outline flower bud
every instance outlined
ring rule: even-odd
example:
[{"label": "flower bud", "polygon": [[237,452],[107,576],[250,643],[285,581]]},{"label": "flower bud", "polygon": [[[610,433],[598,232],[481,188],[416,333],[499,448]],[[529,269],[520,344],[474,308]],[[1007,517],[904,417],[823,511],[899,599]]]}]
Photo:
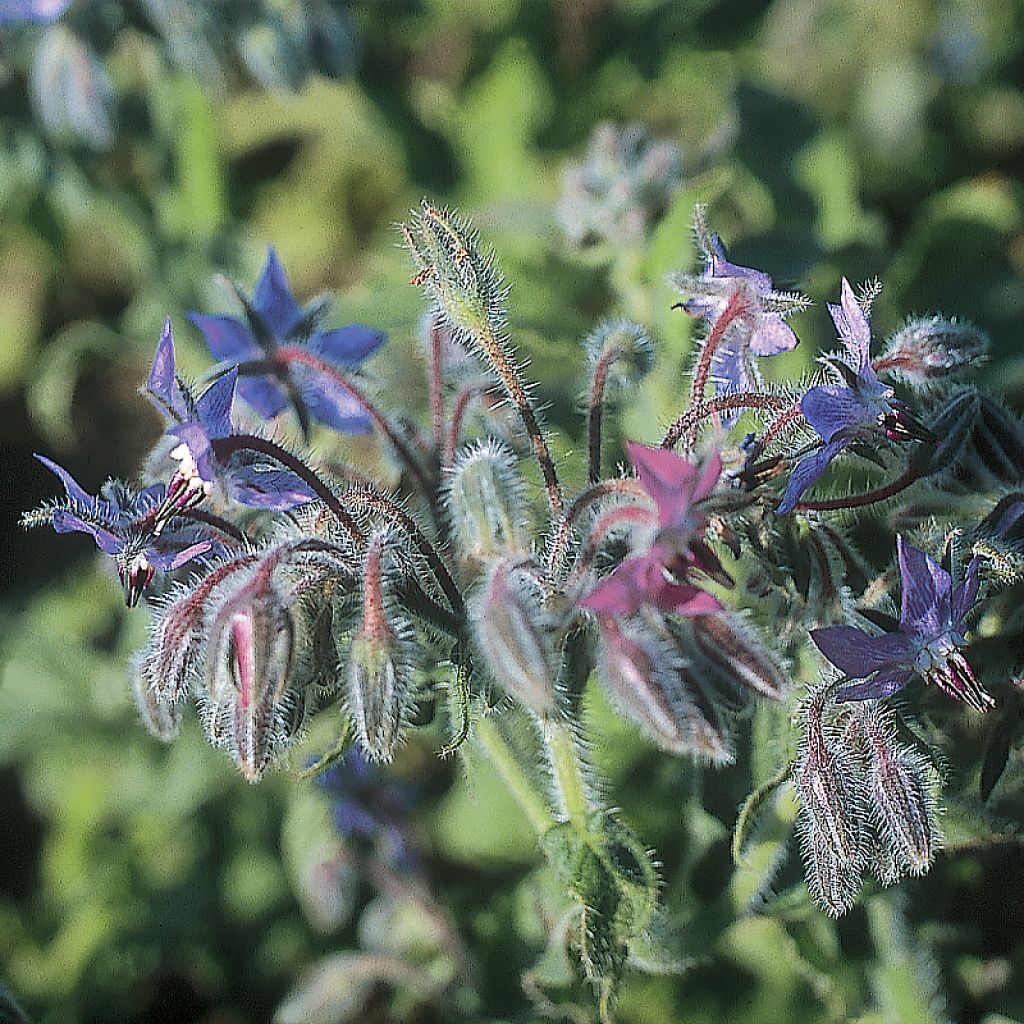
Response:
[{"label": "flower bud", "polygon": [[698,700],[699,691],[688,666],[670,640],[639,618],[624,620],[603,617],[600,624],[601,633],[597,662],[599,677],[616,707],[658,745],[674,754],[691,754],[715,764],[730,763],[734,756],[722,723],[712,703]]},{"label": "flower bud", "polygon": [[347,671],[349,706],[362,749],[371,761],[391,761],[411,704],[412,666],[408,651],[409,624],[386,608],[384,591],[383,560],[389,534],[381,531],[370,541],[364,568],[362,624],[350,643]]},{"label": "flower bud", "polygon": [[787,677],[782,667],[753,629],[737,616],[728,614],[715,614],[690,618],[684,625],[689,627],[695,645],[701,656],[734,681],[740,689],[774,700],[780,700],[787,688]]},{"label": "flower bud", "polygon": [[449,512],[458,550],[463,559],[470,562],[480,562],[490,558],[505,556],[524,556],[527,550],[524,532],[525,517],[522,484],[513,453],[501,443],[490,440],[463,450],[452,470],[447,495]]},{"label": "flower bud", "polygon": [[588,335],[584,343],[592,374],[600,367],[605,367],[605,394],[611,398],[615,392],[636,386],[652,369],[654,360],[654,347],[650,337],[638,324],[625,320],[604,321]]},{"label": "flower bud", "polygon": [[933,770],[920,755],[903,745],[897,743],[892,713],[879,704],[859,708],[859,714],[863,723],[870,758],[867,779],[867,788],[871,809],[878,825],[879,838],[883,847],[890,852],[899,875],[907,873],[917,876],[927,872],[934,857],[936,842],[932,790],[936,781]]},{"label": "flower bud", "polygon": [[152,735],[165,742],[169,742],[175,738],[178,732],[183,714],[184,706],[182,702],[168,700],[162,696],[148,672],[145,660],[141,657],[137,657],[133,666],[132,679],[132,692],[143,723]]},{"label": "flower bud", "polygon": [[988,358],[990,342],[986,335],[971,324],[935,315],[909,319],[890,339],[887,347],[879,360],[879,369],[888,371],[912,388],[925,389],[941,383],[955,375],[979,365]]},{"label": "flower bud", "polygon": [[814,900],[831,916],[839,917],[853,905],[866,867],[868,848],[864,796],[854,761],[836,740],[835,729],[823,721],[831,687],[823,684],[801,707],[803,730],[801,749],[793,770],[794,781],[801,804],[797,825],[808,887]]},{"label": "flower bud", "polygon": [[408,225],[403,225],[404,240],[419,269],[413,281],[423,285],[428,295],[437,305],[455,331],[473,338],[496,332],[503,322],[505,289],[499,273],[495,269],[492,255],[480,252],[478,234],[462,219],[432,205],[425,200]]},{"label": "flower bud", "polygon": [[533,575],[509,560],[499,559],[494,562],[482,588],[472,603],[471,614],[477,644],[494,679],[501,688],[538,716],[545,717],[554,713],[557,666],[549,618],[542,606],[542,593]]},{"label": "flower bud", "polygon": [[206,686],[202,704],[211,741],[226,746],[248,781],[256,783],[295,729],[297,715],[302,716],[302,698],[291,686],[294,657],[294,624],[287,605],[272,583],[271,574],[273,563],[269,557],[221,605],[212,623],[206,666]]}]

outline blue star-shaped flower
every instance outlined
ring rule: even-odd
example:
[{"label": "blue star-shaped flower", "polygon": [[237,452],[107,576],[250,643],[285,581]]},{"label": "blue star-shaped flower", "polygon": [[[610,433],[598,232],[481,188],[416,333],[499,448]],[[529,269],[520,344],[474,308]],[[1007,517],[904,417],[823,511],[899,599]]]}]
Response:
[{"label": "blue star-shaped flower", "polygon": [[827,659],[850,678],[866,680],[842,687],[836,699],[857,700],[887,697],[903,687],[915,672],[951,696],[982,712],[994,706],[994,700],[981,686],[960,650],[965,645],[963,621],[977,600],[979,585],[977,556],[970,561],[963,583],[953,588],[951,577],[933,558],[897,537],[902,587],[901,611],[898,630],[874,637],[853,626],[836,626],[811,631],[811,638]]},{"label": "blue star-shaped flower", "polygon": [[176,373],[173,335],[169,319],[157,348],[146,386],[146,393],[169,423],[167,434],[179,442],[169,453],[180,465],[169,485],[163,513],[164,517],[200,501],[218,485],[230,499],[247,506],[282,511],[310,502],[315,496],[308,486],[292,472],[249,452],[238,452],[224,462],[214,452],[214,441],[232,436],[231,412],[238,370],[234,367],[213,381],[197,399]]},{"label": "blue star-shaped flower", "polygon": [[230,316],[190,313],[190,319],[202,331],[213,355],[220,360],[240,363],[238,394],[264,418],[275,417],[291,404],[305,431],[310,417],[345,434],[369,432],[370,418],[353,396],[310,368],[290,363],[279,357],[278,349],[285,345],[302,345],[322,361],[346,371],[356,366],[383,345],[385,334],[355,323],[333,330],[319,330],[318,322],[325,312],[324,302],[314,302],[304,310],[297,304],[274,248],[269,247],[266,263],[251,300],[239,294],[245,314],[244,321]]},{"label": "blue star-shaped flower", "polygon": [[825,444],[798,462],[790,477],[784,499],[776,510],[777,514],[788,514],[795,507],[804,491],[818,479],[832,460],[856,438],[861,429],[868,426],[881,428],[893,440],[928,439],[931,435],[914,420],[906,406],[893,397],[893,390],[878,379],[870,358],[870,325],[848,281],[843,278],[841,305],[829,304],[828,308],[846,352],[846,358],[829,360],[844,378],[844,384],[822,385],[809,389],[799,403],[804,416]]},{"label": "blue star-shaped flower", "polygon": [[202,528],[178,518],[172,518],[160,528],[158,512],[167,497],[164,484],[155,484],[137,493],[117,481],[108,481],[97,496],[88,495],[64,468],[43,456],[36,455],[37,459],[59,478],[65,490],[65,498],[23,517],[24,526],[36,526],[48,521],[57,533],[84,532],[91,535],[99,549],[114,558],[128,606],[134,606],[157,572],[177,569],[191,561],[219,556],[220,546],[204,535]]},{"label": "blue star-shaped flower", "polygon": [[[751,391],[760,384],[753,358],[773,355],[796,348],[798,338],[785,320],[785,316],[805,308],[808,303],[802,296],[774,291],[772,279],[765,273],[729,262],[720,238],[715,234],[710,237],[704,270],[698,279],[680,274],[673,279],[676,287],[695,296],[682,305],[685,310],[714,324],[723,314],[731,302],[742,305],[712,354],[711,371],[718,395]],[[726,420],[735,419],[738,413],[726,414]]]}]

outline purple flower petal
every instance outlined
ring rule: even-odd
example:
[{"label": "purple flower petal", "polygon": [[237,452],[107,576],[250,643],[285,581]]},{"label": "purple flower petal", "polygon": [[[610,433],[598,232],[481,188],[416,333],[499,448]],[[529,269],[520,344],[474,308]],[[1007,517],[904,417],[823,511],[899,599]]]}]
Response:
[{"label": "purple flower petal", "polygon": [[70,0],[0,0],[0,25],[22,21],[41,23],[48,23],[54,21],[64,14],[70,4]]},{"label": "purple flower petal", "polygon": [[784,515],[792,512],[802,495],[822,474],[832,460],[849,444],[851,439],[849,435],[841,434],[818,450],[803,458],[791,472],[783,500],[775,510],[777,515]]},{"label": "purple flower petal", "polygon": [[759,294],[764,294],[772,290],[772,280],[768,275],[755,269],[739,266],[728,261],[724,246],[717,234],[711,236],[714,250],[709,260],[707,272],[713,278],[739,278],[749,280]]},{"label": "purple flower petal", "polygon": [[912,673],[908,671],[894,671],[881,673],[874,677],[863,682],[857,683],[840,688],[836,695],[836,700],[841,702],[871,699],[880,699],[890,696],[902,688],[909,679]]},{"label": "purple flower petal", "polygon": [[668,449],[650,447],[633,442],[627,442],[624,447],[629,458],[637,473],[642,487],[657,505],[660,527],[671,526],[681,515],[685,515],[692,503],[694,491],[698,481],[699,467]]},{"label": "purple flower petal", "polygon": [[228,436],[232,431],[230,415],[238,376],[238,369],[234,367],[212,382],[198,399],[196,403],[196,410],[200,424],[204,427],[210,438],[219,438]]},{"label": "purple flower petal", "polygon": [[911,638],[900,632],[872,636],[853,626],[835,626],[812,630],[809,636],[825,657],[845,674],[853,678],[863,678],[882,668],[898,665],[906,665],[913,660],[915,647]]},{"label": "purple flower petal", "polygon": [[760,316],[756,326],[750,338],[749,345],[751,352],[759,356],[769,356],[793,349],[797,346],[798,340],[793,330],[780,315],[767,313]]},{"label": "purple flower petal", "polygon": [[56,509],[53,514],[52,524],[56,533],[81,532],[91,534],[96,544],[104,553],[112,555],[120,551],[123,545],[121,538],[105,528],[84,519],[70,511],[62,509]]},{"label": "purple flower petal", "polygon": [[91,508],[96,505],[97,499],[85,492],[68,471],[46,457],[36,453],[34,457],[50,470],[60,479],[68,499],[76,504]]},{"label": "purple flower petal", "polygon": [[256,465],[257,466],[230,467],[228,477],[232,497],[238,502],[249,507],[266,509],[274,511],[284,511],[313,501],[316,497],[305,482],[288,470]]},{"label": "purple flower petal", "polygon": [[724,611],[723,605],[717,598],[707,592],[688,584],[676,584],[665,581],[658,590],[652,594],[650,603],[664,611],[691,617]]},{"label": "purple flower petal", "polygon": [[950,603],[951,577],[938,563],[923,551],[905,542],[902,535],[897,535],[898,556],[902,582],[901,614],[900,618],[901,626],[924,637],[934,637],[945,631],[950,621],[951,609]]},{"label": "purple flower petal", "polygon": [[149,563],[156,569],[166,571],[177,569],[188,562],[210,551],[214,545],[208,540],[203,540],[181,550],[160,550],[155,547],[147,548],[146,557]]},{"label": "purple flower petal", "polygon": [[309,340],[308,349],[327,362],[349,367],[357,365],[377,350],[384,344],[386,337],[384,333],[359,324],[350,324],[341,328],[315,333]]},{"label": "purple flower petal", "polygon": [[176,377],[174,344],[171,320],[167,318],[154,357],[147,382],[147,391],[164,415],[180,422],[188,418],[188,407]]},{"label": "purple flower petal", "polygon": [[188,449],[200,478],[206,482],[213,482],[216,478],[216,469],[212,451],[211,438],[207,431],[199,422],[188,422],[169,429],[168,434],[176,437],[185,444]]},{"label": "purple flower petal", "polygon": [[254,339],[247,326],[238,319],[223,315],[209,315],[192,312],[187,315],[192,323],[202,332],[213,356],[219,360],[239,362],[264,359],[266,354]]},{"label": "purple flower petal", "polygon": [[847,279],[843,277],[842,282],[841,305],[827,304],[840,338],[843,342],[851,358],[851,362],[858,374],[870,368],[870,328],[866,318]]},{"label": "purple flower petal", "polygon": [[371,421],[363,406],[349,392],[311,371],[311,373],[303,373],[299,385],[301,396],[311,417],[321,423],[341,433],[354,434],[369,433],[372,428]]},{"label": "purple flower petal", "polygon": [[980,559],[976,556],[971,559],[966,571],[964,581],[954,589],[951,602],[952,627],[958,627],[976,602],[979,589],[979,575]]},{"label": "purple flower petal", "polygon": [[579,602],[579,606],[600,615],[627,615],[635,613],[645,602],[645,587],[648,576],[648,560],[644,555],[625,559],[613,572],[604,578]]},{"label": "purple flower petal", "polygon": [[846,430],[874,420],[875,415],[859,398],[854,390],[842,385],[823,385],[810,388],[800,401],[801,410],[807,421],[823,440],[828,441],[840,430]]},{"label": "purple flower petal", "polygon": [[287,338],[289,332],[302,315],[301,310],[293,295],[284,269],[278,258],[274,246],[269,246],[266,263],[253,295],[253,306],[263,318],[274,337],[280,340]]},{"label": "purple flower petal", "polygon": [[269,377],[259,376],[240,376],[237,382],[236,391],[261,417],[269,420],[281,412],[290,404],[282,388]]}]

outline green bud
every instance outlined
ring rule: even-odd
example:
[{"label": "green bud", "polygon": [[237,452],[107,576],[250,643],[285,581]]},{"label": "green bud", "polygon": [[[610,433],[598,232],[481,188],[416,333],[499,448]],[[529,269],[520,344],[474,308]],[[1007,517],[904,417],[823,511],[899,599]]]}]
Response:
[{"label": "green bud", "polygon": [[492,439],[463,450],[452,470],[448,490],[448,506],[458,551],[465,561],[472,563],[502,556],[525,557],[527,547],[524,527],[525,519],[522,481],[517,470],[514,454],[505,446]]}]

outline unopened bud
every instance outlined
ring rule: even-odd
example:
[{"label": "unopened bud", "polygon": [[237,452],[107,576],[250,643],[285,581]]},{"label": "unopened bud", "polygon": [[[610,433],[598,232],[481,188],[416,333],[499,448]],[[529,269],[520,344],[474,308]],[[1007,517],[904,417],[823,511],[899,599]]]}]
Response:
[{"label": "unopened bud", "polygon": [[383,562],[389,535],[382,531],[370,541],[364,568],[362,624],[351,642],[348,658],[348,692],[351,713],[363,752],[372,761],[390,761],[398,744],[403,726],[408,716],[412,687],[412,665],[408,652],[410,627],[387,607],[384,592]]},{"label": "unopened bud", "polygon": [[423,285],[428,295],[437,305],[455,331],[473,337],[494,332],[503,320],[505,290],[490,253],[481,253],[478,234],[463,219],[436,207],[424,200],[409,224],[402,226],[406,245],[419,268],[413,282]]},{"label": "unopened bud", "polygon": [[866,864],[868,848],[864,796],[854,762],[836,741],[835,733],[824,720],[830,687],[820,687],[801,708],[804,731],[800,753],[794,767],[793,778],[801,804],[797,825],[808,887],[813,898],[830,916],[841,916],[854,904]]},{"label": "unopened bud", "polygon": [[555,712],[555,684],[557,665],[549,618],[542,605],[542,595],[538,583],[529,572],[510,561],[503,559],[494,562],[483,586],[472,605],[472,619],[477,642],[492,676],[501,688],[537,715],[545,717]]},{"label": "unopened bud", "polygon": [[668,639],[639,619],[621,620],[606,618],[600,622],[601,634],[597,663],[599,676],[615,706],[658,745],[674,754],[691,754],[715,764],[730,763],[734,756],[727,736],[713,706],[699,700],[686,664]]},{"label": "unopened bud", "polygon": [[604,374],[604,393],[612,398],[615,392],[634,387],[651,371],[654,361],[654,347],[650,337],[644,329],[637,324],[626,320],[604,321],[588,335],[584,343],[592,373],[599,372]]},{"label": "unopened bud", "polygon": [[288,608],[272,584],[269,564],[258,567],[248,580],[223,602],[212,623],[207,661],[205,704],[207,724],[213,742],[226,745],[248,782],[258,782],[275,755],[295,730],[295,715],[303,709],[300,698],[290,687],[294,658],[294,624]]},{"label": "unopened bud", "polygon": [[458,550],[465,561],[476,562],[502,556],[523,556],[527,550],[524,532],[525,515],[521,481],[514,454],[505,446],[493,440],[463,450],[452,470],[448,491],[448,507]]},{"label": "unopened bud", "polygon": [[876,704],[859,709],[867,738],[870,761],[867,779],[870,805],[879,826],[879,839],[891,853],[902,874],[922,875],[928,871],[934,856],[936,841],[932,796],[931,791],[935,781],[933,769],[918,754],[897,742],[891,712]]},{"label": "unopened bud", "polygon": [[921,389],[929,388],[982,363],[988,358],[990,342],[986,335],[971,324],[935,315],[909,320],[893,335],[879,360],[880,366],[911,387]]},{"label": "unopened bud", "polygon": [[143,658],[136,658],[132,674],[132,691],[140,716],[149,732],[157,738],[168,743],[175,738],[178,732],[184,709],[183,702],[167,700],[154,685]]},{"label": "unopened bud", "polygon": [[702,657],[733,678],[740,688],[773,700],[780,700],[787,688],[787,676],[777,659],[767,648],[754,629],[737,616],[723,613],[690,618],[686,624],[692,632],[695,644]]}]

